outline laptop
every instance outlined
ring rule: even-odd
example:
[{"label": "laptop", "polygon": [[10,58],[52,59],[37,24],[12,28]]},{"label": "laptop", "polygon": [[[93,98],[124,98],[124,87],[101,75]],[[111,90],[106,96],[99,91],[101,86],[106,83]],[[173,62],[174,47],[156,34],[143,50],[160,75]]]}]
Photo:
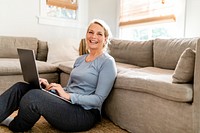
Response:
[{"label": "laptop", "polygon": [[54,90],[50,91],[46,90],[43,88],[42,87],[42,86],[39,81],[39,76],[37,68],[35,59],[35,55],[34,50],[28,49],[22,49],[18,48],[17,50],[19,57],[19,59],[20,63],[23,76],[24,80],[25,81],[32,85],[35,89],[36,88],[40,89],[46,92],[59,98],[68,102],[70,102],[70,101],[59,96],[58,96]]}]

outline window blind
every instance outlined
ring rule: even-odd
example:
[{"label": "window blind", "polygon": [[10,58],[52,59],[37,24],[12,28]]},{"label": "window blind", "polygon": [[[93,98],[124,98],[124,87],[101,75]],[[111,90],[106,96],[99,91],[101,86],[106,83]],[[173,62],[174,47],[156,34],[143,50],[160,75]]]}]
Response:
[{"label": "window blind", "polygon": [[174,0],[121,0],[120,7],[120,21],[119,25],[122,26],[138,24],[151,22],[166,21],[175,21],[176,19],[174,11],[174,4],[175,6]]},{"label": "window blind", "polygon": [[73,0],[46,0],[47,5],[51,6],[62,7],[60,8],[65,8],[73,10],[77,10],[78,7],[77,2],[76,0],[75,1]]}]

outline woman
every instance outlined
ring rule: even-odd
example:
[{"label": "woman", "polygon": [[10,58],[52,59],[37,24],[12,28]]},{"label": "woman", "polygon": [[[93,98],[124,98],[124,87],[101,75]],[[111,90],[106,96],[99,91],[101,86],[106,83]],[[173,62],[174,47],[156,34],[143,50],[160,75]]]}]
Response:
[{"label": "woman", "polygon": [[[108,43],[110,35],[110,31],[108,26],[101,20],[95,20],[90,23],[87,29],[86,38],[87,47],[90,53],[81,56],[76,59],[73,70],[71,71],[70,78],[66,87],[62,88],[61,84],[51,83],[49,84],[47,80],[41,78],[40,81],[41,84],[46,87],[46,90],[52,90],[56,91],[58,95],[70,101],[70,103],[58,98],[38,89],[31,88],[29,84],[20,82],[15,84],[0,96],[0,121],[1,125],[8,126],[10,130],[17,132],[27,131],[33,127],[35,123],[39,120],[40,116],[43,116],[51,125],[60,130],[65,131],[83,131],[88,130],[94,126],[101,118],[101,108],[104,101],[110,92],[117,74],[116,69],[114,58],[104,51]],[[18,109],[18,114],[14,119],[7,116],[13,113],[13,112]]]}]

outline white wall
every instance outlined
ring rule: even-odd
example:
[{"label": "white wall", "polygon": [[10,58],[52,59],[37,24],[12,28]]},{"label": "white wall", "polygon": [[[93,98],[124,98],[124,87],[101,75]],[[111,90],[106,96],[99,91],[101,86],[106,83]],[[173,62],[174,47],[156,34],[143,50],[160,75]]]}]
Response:
[{"label": "white wall", "polygon": [[118,19],[118,8],[119,0],[89,0],[89,6],[88,4],[89,10],[88,8],[89,19],[87,20],[91,21],[93,19],[101,19],[105,21],[109,26],[113,35],[113,37],[116,37],[118,32],[117,33]]},{"label": "white wall", "polygon": [[185,33],[185,37],[200,37],[200,0],[187,0],[186,9],[187,10],[186,15]]},{"label": "white wall", "polygon": [[79,8],[80,12],[79,16],[78,16],[80,20],[83,25],[83,27],[80,28],[72,27],[68,27],[56,26],[40,24],[38,22],[38,16],[40,16],[40,0],[0,0],[0,35],[5,36],[25,36],[36,37],[41,40],[56,44],[57,43],[62,43],[66,42],[67,39],[80,39],[85,36],[86,26],[85,28],[84,25],[87,26],[86,23],[88,23],[88,0],[80,0]]}]

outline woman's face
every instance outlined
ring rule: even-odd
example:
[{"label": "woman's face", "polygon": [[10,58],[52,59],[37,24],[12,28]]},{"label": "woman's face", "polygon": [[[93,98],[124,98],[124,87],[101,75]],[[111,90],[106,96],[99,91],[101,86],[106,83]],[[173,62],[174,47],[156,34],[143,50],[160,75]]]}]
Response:
[{"label": "woman's face", "polygon": [[104,32],[104,28],[102,27],[98,24],[96,24],[94,23],[90,25],[87,32],[86,37],[87,44],[89,49],[92,50],[102,50],[103,48],[103,46],[106,42],[106,38]]}]

